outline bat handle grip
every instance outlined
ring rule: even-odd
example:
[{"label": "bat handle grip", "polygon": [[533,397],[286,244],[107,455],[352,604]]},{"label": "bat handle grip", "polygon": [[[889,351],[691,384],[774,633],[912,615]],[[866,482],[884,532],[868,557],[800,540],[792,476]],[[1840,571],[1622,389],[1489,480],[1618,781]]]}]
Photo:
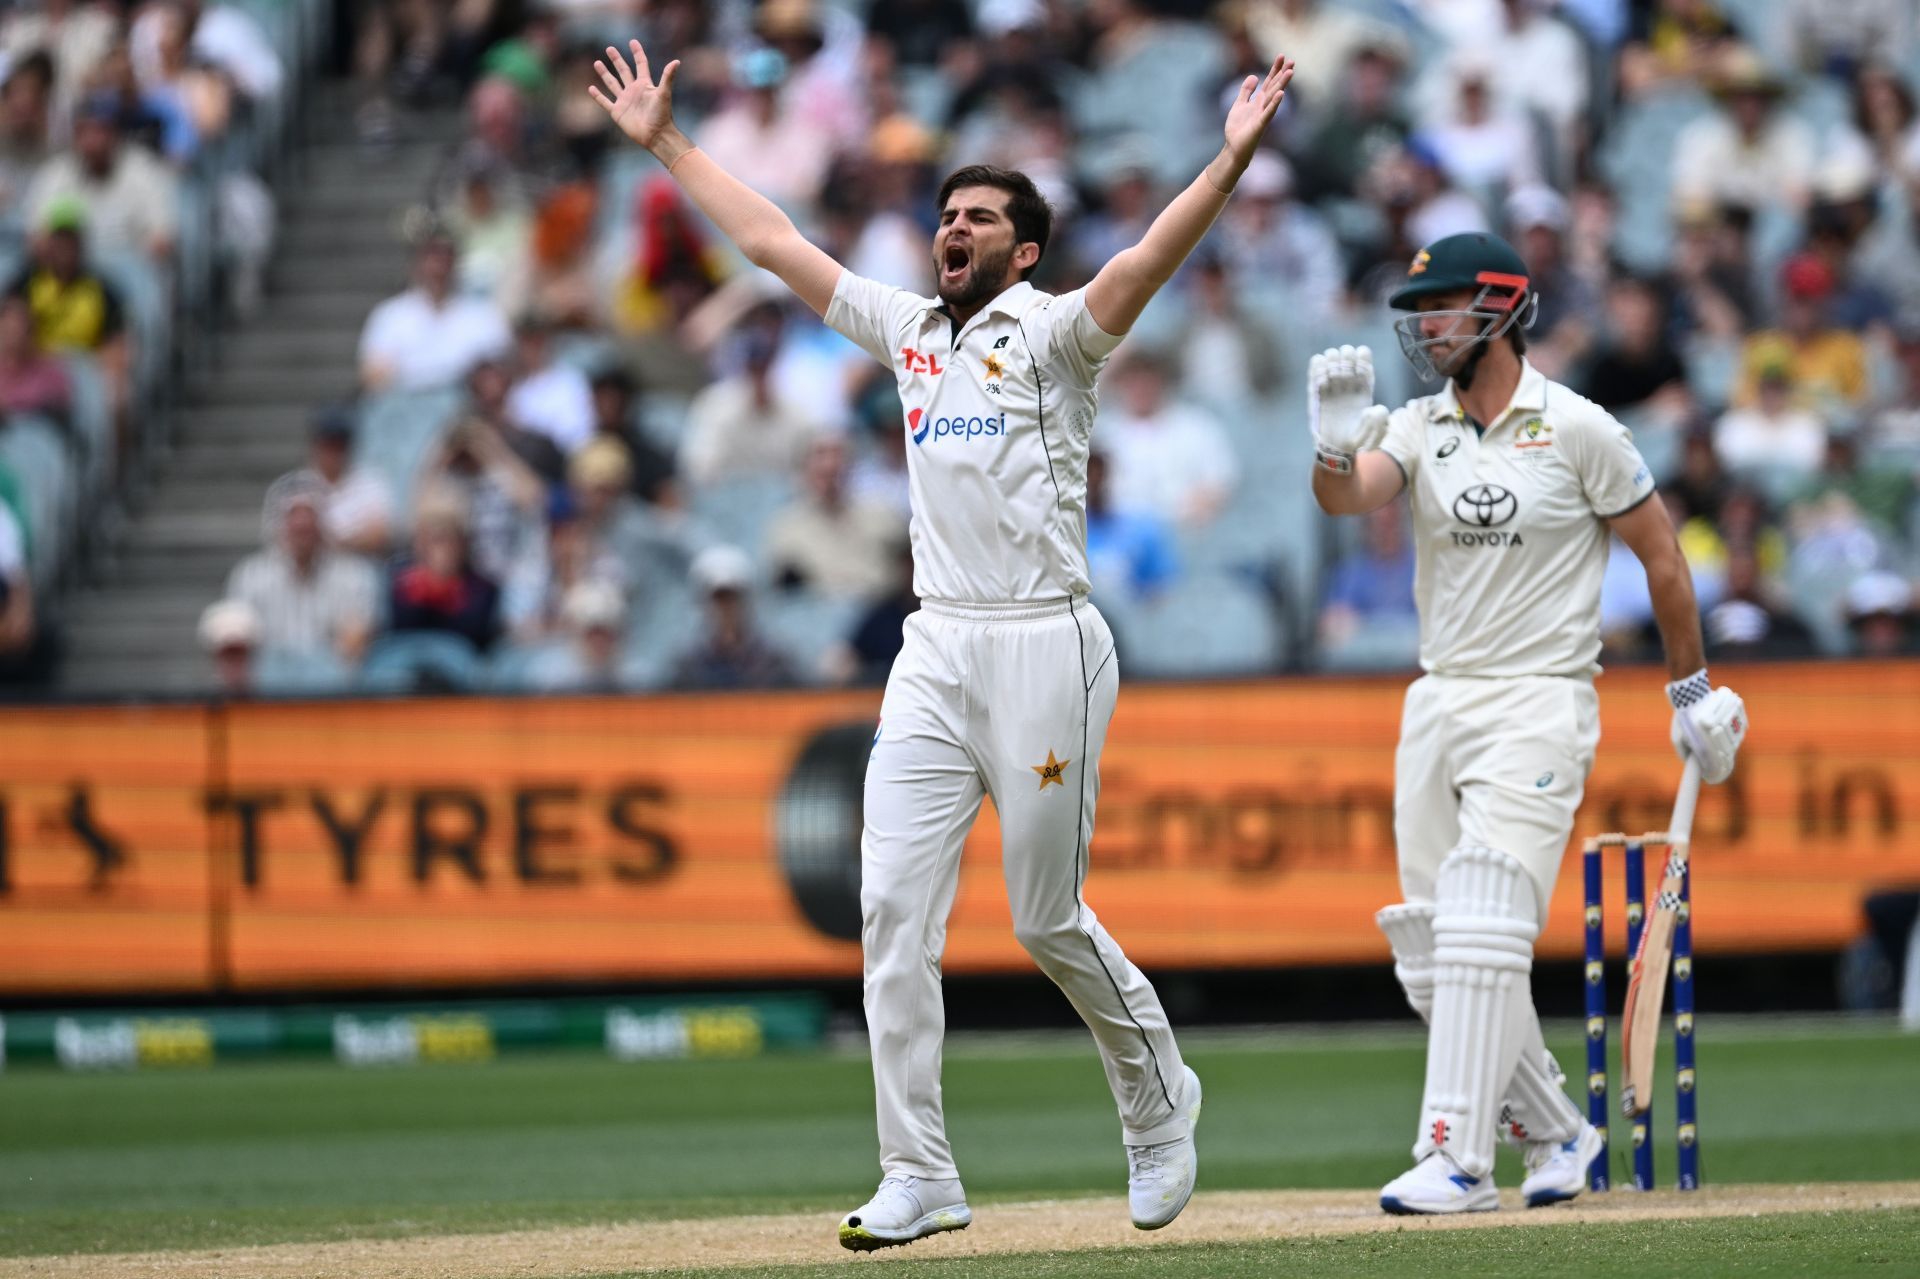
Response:
[{"label": "bat handle grip", "polygon": [[1667,832],[1672,842],[1676,844],[1689,844],[1701,782],[1700,766],[1696,759],[1689,756],[1685,763]]}]

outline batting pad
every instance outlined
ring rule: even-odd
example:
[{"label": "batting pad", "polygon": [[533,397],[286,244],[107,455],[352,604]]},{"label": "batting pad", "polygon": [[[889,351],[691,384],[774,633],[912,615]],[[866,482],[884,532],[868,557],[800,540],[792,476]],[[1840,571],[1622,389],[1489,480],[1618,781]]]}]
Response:
[{"label": "batting pad", "polygon": [[1376,913],[1376,923],[1389,942],[1395,958],[1395,974],[1402,985],[1410,1005],[1423,1021],[1431,1022],[1434,985],[1434,950],[1433,921],[1435,906],[1430,903],[1400,903],[1383,908]]},{"label": "batting pad", "polygon": [[1503,1137],[1517,1143],[1532,1141],[1566,1142],[1578,1136],[1582,1114],[1564,1090],[1565,1075],[1545,1044],[1536,1012],[1523,982],[1518,1058],[1500,1117]]},{"label": "batting pad", "polygon": [[[1501,1138],[1515,1143],[1544,1140],[1560,1143],[1578,1136],[1580,1112],[1564,1091],[1565,1076],[1547,1049],[1529,998],[1521,1031],[1521,1046],[1512,1081],[1507,1088],[1498,1119]],[[1434,993],[1433,903],[1398,903],[1376,912],[1376,923],[1391,945],[1395,958],[1395,974],[1404,988],[1409,1004],[1424,1022],[1431,1023]]]},{"label": "batting pad", "polygon": [[1483,1177],[1492,1170],[1499,1099],[1516,1067],[1531,1006],[1528,982],[1538,914],[1532,883],[1518,860],[1498,850],[1472,844],[1455,849],[1439,868],[1433,924],[1435,985],[1423,1110],[1414,1156],[1416,1160],[1443,1148],[1468,1176]]}]

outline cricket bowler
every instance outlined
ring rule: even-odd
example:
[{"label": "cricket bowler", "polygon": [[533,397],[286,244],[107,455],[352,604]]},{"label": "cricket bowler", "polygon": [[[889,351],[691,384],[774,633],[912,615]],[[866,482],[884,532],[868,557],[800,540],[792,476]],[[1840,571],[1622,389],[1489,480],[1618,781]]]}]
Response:
[{"label": "cricket bowler", "polygon": [[1536,371],[1525,358],[1526,332],[1539,303],[1523,261],[1507,243],[1485,232],[1447,236],[1418,253],[1391,302],[1402,349],[1421,376],[1447,385],[1392,412],[1373,404],[1373,359],[1365,347],[1329,350],[1309,362],[1309,407],[1318,453],[1311,487],[1322,509],[1334,515],[1364,514],[1410,491],[1423,674],[1406,695],[1395,767],[1395,833],[1403,901],[1378,912],[1410,1004],[1429,1024],[1427,1069],[1411,1169],[1384,1186],[1379,1201],[1388,1213],[1443,1214],[1497,1209],[1492,1170],[1497,1136],[1519,1144],[1528,1173],[1521,1190],[1529,1207],[1570,1199],[1580,1193],[1601,1138],[1563,1091],[1564,1076],[1545,1046],[1530,994],[1531,959],[1600,735],[1594,679],[1600,668],[1600,593],[1610,534],[1619,536],[1643,565],[1666,655],[1674,748],[1714,784],[1729,777],[1747,725],[1742,699],[1708,680],[1695,594],[1669,518],[1628,431],[1598,406]]},{"label": "cricket bowler", "polygon": [[1294,65],[1277,58],[1266,77],[1247,76],[1225,118],[1223,149],[1132,246],[1112,258],[1085,288],[1051,297],[1026,282],[1048,245],[1052,210],[1025,174],[983,165],[959,170],[944,182],[932,252],[938,297],[921,297],[854,275],[801,235],[786,215],[698,149],[672,121],[673,61],[655,82],[640,42],[631,42],[632,63],[610,46],[591,94],[625,133],[659,159],[694,202],[752,263],[774,273],[828,324],[895,372],[908,436],[915,594],[922,599],[891,672],[867,771],[861,858],[865,1009],[870,1033],[882,1178],[874,1197],[840,1221],[840,1243],[864,1252],[967,1226],[972,1219],[945,1130],[940,1081],[944,1024],[940,962],[964,844],[984,797],[991,795],[1001,823],[1004,873],[1016,937],[1091,1028],[1121,1117],[1133,1224],[1149,1231],[1169,1224],[1188,1202],[1197,1176],[1193,1129],[1202,1087],[1181,1056],[1158,996],[1083,900],[1101,752],[1118,691],[1113,634],[1091,601],[1086,545],[1087,464],[1099,372],[1122,337],[1214,223],[1280,104]]}]

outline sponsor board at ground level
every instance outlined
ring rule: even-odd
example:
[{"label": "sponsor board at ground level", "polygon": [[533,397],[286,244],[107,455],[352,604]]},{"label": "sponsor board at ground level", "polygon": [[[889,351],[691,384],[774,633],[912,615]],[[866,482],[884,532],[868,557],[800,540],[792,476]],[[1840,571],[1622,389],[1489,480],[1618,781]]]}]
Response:
[{"label": "sponsor board at ground level", "polygon": [[[0,993],[222,992],[858,976],[860,783],[878,709],[877,692],[115,708],[18,708],[0,714]],[[1399,897],[1393,850],[1393,758],[1405,677],[1128,686],[1106,745],[1087,898],[1138,963],[1160,969],[1387,961],[1372,912]],[[1747,699],[1754,725],[1732,782],[1703,795],[1696,825],[1698,948],[1703,953],[1841,947],[1857,935],[1866,892],[1920,878],[1920,663],[1835,663],[1716,668]],[[1666,821],[1677,773],[1660,670],[1611,670],[1599,682],[1604,735],[1576,832],[1658,829]],[[1030,971],[1007,918],[996,823],[987,809],[968,842],[943,965],[947,972]],[[1540,948],[1549,958],[1580,954],[1579,877],[1562,875]],[[1516,759],[1515,785],[1533,789],[1540,765]]]}]

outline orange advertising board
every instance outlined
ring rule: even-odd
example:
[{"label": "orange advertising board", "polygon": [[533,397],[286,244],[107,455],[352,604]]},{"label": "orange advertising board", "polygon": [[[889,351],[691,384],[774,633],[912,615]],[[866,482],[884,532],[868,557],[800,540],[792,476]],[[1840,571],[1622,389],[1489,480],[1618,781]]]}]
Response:
[{"label": "orange advertising board", "polygon": [[[47,708],[0,713],[0,993],[271,990],[588,981],[675,981],[856,975],[858,803],[875,692],[544,700],[477,699],[155,708]],[[1399,897],[1391,844],[1392,760],[1404,679],[1317,679],[1124,687],[1107,751],[1087,901],[1147,970],[1386,961],[1372,912]],[[1746,696],[1755,726],[1735,781],[1704,796],[1695,830],[1696,948],[1724,952],[1837,947],[1857,935],[1865,892],[1920,881],[1920,663],[1726,668],[1715,673]],[[1658,672],[1634,669],[1601,679],[1604,738],[1577,833],[1663,827],[1677,771]],[[990,805],[967,846],[945,967],[954,972],[1021,971],[1028,966],[1010,931]],[[1542,950],[1561,957],[1580,953],[1578,866],[1562,876]]]}]

